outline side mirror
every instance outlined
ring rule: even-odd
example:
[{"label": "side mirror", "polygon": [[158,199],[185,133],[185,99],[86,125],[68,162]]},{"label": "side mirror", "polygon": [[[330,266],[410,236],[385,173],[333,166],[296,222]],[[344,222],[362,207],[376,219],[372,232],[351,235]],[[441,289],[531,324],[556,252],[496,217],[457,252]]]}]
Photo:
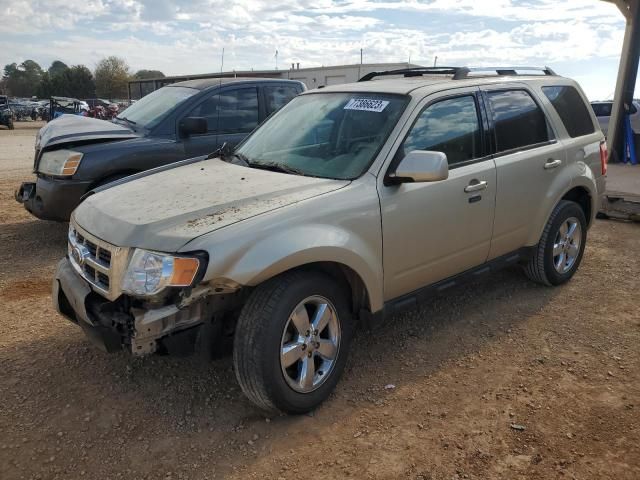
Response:
[{"label": "side mirror", "polygon": [[433,182],[448,179],[448,163],[446,154],[440,152],[432,151],[414,150],[409,153],[402,159],[393,173],[388,176],[393,184],[413,182]]},{"label": "side mirror", "polygon": [[181,120],[179,124],[179,130],[182,135],[187,136],[194,134],[204,134],[208,132],[208,127],[207,120],[203,117],[188,117]]}]

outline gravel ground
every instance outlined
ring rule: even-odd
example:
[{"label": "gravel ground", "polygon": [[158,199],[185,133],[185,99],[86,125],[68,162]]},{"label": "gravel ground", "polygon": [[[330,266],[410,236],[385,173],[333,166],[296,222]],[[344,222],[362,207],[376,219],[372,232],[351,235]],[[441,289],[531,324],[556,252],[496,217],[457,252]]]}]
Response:
[{"label": "gravel ground", "polygon": [[598,221],[591,231],[582,267],[570,284],[554,289],[532,285],[517,269],[507,270],[478,283],[443,294],[427,307],[396,317],[376,333],[358,332],[345,375],[332,398],[312,415],[267,417],[246,401],[235,381],[229,357],[205,365],[194,358],[152,357],[137,360],[123,353],[110,355],[92,349],[77,327],[58,316],[51,305],[50,284],[56,261],[64,254],[66,226],[32,219],[12,198],[17,183],[30,177],[35,124],[0,131],[0,365],[0,478],[5,479],[146,478],[150,479],[279,478],[463,479],[640,478],[640,224]]}]

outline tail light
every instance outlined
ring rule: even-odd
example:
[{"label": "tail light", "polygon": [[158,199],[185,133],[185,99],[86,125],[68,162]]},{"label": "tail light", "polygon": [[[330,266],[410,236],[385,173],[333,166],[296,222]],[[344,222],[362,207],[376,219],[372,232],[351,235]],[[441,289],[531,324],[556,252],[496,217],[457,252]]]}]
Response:
[{"label": "tail light", "polygon": [[608,153],[606,143],[604,141],[600,143],[600,156],[601,168],[601,172],[603,176],[607,174]]}]

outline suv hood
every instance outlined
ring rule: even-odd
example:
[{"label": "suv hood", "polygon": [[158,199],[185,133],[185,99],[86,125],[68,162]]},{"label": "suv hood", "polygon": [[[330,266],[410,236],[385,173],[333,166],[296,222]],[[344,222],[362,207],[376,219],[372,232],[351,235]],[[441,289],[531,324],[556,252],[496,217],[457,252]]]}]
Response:
[{"label": "suv hood", "polygon": [[74,211],[73,218],[86,231],[111,244],[126,247],[136,247],[167,252],[176,252],[189,241],[199,236],[249,218],[313,197],[333,191],[348,185],[349,181],[314,178],[255,169],[231,164],[217,159],[210,159],[167,170],[113,186],[90,196]]},{"label": "suv hood", "polygon": [[41,128],[38,134],[36,145],[36,151],[50,146],[81,141],[84,142],[95,140],[114,140],[132,138],[139,136],[132,130],[124,126],[118,124],[103,120],[75,115],[65,114],[51,121]]}]

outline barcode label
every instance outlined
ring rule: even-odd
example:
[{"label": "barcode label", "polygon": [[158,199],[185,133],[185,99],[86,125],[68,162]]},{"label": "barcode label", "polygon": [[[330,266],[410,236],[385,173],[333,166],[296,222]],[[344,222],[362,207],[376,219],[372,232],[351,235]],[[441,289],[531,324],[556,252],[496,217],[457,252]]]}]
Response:
[{"label": "barcode label", "polygon": [[344,109],[349,110],[354,110],[376,112],[382,112],[386,107],[389,103],[389,101],[370,99],[352,99],[345,105]]}]

